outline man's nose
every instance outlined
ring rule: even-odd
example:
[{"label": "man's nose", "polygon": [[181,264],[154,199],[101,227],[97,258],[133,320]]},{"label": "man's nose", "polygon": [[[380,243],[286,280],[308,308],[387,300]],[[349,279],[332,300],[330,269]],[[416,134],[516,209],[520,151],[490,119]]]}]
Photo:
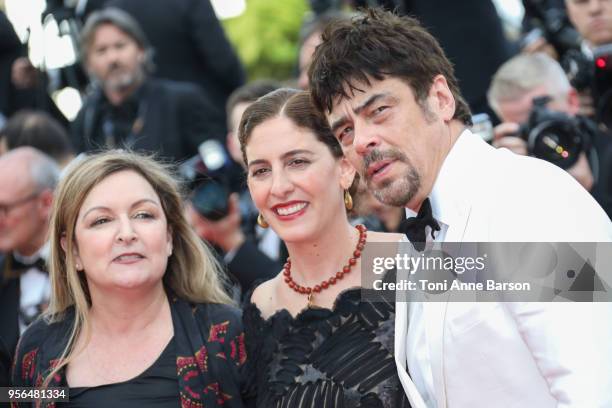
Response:
[{"label": "man's nose", "polygon": [[353,143],[356,151],[359,155],[363,156],[373,149],[380,145],[380,139],[378,136],[374,127],[367,124],[361,124],[360,126],[356,125],[354,129],[354,139]]},{"label": "man's nose", "polygon": [[595,15],[601,13],[602,9],[602,0],[590,0],[588,3],[588,7],[589,13]]}]

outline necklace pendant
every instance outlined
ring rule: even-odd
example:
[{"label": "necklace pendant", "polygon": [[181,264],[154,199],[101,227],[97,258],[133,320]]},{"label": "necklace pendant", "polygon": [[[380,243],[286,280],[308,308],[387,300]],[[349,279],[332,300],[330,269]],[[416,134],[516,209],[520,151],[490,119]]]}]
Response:
[{"label": "necklace pendant", "polygon": [[309,293],[307,298],[308,302],[307,307],[310,308],[313,306],[312,300],[313,296],[313,292]]}]

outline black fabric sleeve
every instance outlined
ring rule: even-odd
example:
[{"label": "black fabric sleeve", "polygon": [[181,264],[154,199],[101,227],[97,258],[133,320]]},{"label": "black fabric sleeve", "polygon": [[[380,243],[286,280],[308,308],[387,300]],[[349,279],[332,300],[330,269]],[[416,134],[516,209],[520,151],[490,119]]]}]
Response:
[{"label": "black fabric sleeve", "polygon": [[221,82],[229,92],[243,84],[245,80],[245,74],[241,64],[231,45],[228,40],[209,0],[192,0],[188,15],[192,39],[197,49],[201,59],[210,69],[216,80]]},{"label": "black fabric sleeve", "polygon": [[223,123],[223,119],[219,118],[217,112],[212,106],[210,102],[196,85],[183,83],[184,89],[180,102],[180,113],[181,118],[180,122],[183,145],[187,158],[197,154],[199,145],[206,140],[215,139],[224,145],[225,134],[223,129],[219,127],[218,123]]}]

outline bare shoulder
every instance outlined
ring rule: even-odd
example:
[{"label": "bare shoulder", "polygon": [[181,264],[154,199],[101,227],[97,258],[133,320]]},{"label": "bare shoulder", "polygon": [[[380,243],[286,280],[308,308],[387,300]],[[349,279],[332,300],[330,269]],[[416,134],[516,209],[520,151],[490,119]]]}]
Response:
[{"label": "bare shoulder", "polygon": [[396,233],[378,232],[372,231],[368,231],[368,235],[367,240],[369,242],[380,242],[382,243],[387,242],[391,243],[394,242],[400,242],[405,238],[405,234]]},{"label": "bare shoulder", "polygon": [[250,299],[251,303],[255,304],[261,312],[263,316],[269,316],[275,312],[275,300],[277,297],[277,289],[283,275],[280,273],[273,278],[260,284],[253,292]]}]

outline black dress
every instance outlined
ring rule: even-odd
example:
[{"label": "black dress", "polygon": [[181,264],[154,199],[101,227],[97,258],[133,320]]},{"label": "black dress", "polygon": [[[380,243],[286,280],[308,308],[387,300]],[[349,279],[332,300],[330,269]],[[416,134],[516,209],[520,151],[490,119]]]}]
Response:
[{"label": "black dress", "polygon": [[245,307],[243,316],[251,386],[257,394],[257,407],[348,407],[377,407],[400,408],[410,406],[399,380],[393,354],[395,305],[381,298],[380,302],[361,301],[361,289],[351,289],[340,293],[332,310],[321,308],[306,309],[293,318],[287,310],[280,310],[268,319],[264,321],[257,306],[249,301]]},{"label": "black dress", "polygon": [[59,403],[58,407],[83,408],[105,407],[122,408],[134,408],[138,407],[157,408],[180,408],[179,386],[176,375],[176,347],[173,337],[153,364],[136,377],[127,381],[93,387],[82,387],[70,388],[69,393],[70,402],[65,404]]}]

